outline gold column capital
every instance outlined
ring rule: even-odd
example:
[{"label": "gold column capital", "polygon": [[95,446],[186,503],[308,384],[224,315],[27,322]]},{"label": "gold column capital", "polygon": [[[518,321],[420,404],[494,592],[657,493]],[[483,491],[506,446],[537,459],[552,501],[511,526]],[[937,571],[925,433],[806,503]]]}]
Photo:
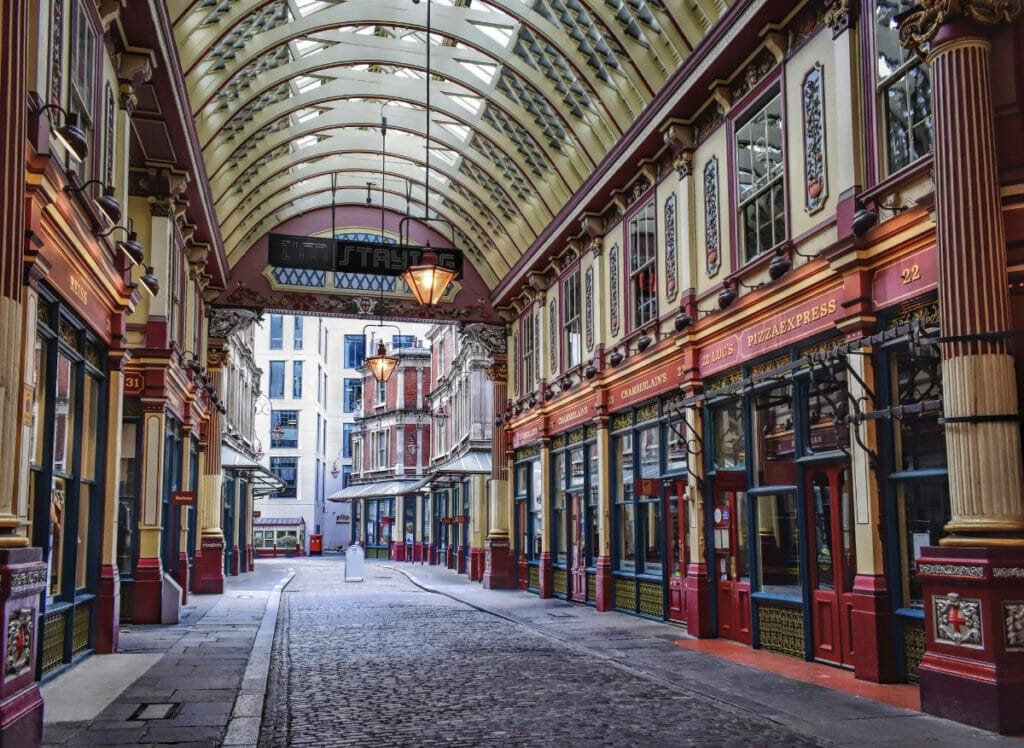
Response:
[{"label": "gold column capital", "polygon": [[920,0],[919,6],[899,21],[899,37],[902,45],[919,53],[921,47],[929,43],[943,25],[958,18],[962,18],[984,26],[992,26],[1011,23],[1021,16],[1022,0]]}]

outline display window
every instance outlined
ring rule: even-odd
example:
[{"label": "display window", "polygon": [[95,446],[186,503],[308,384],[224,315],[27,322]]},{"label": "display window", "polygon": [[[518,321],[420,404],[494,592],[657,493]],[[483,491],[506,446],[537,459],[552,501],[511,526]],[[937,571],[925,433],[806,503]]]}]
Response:
[{"label": "display window", "polygon": [[743,423],[743,405],[741,400],[735,399],[711,409],[710,415],[713,444],[713,468],[735,469],[744,467],[746,460],[746,453]]},{"label": "display window", "polygon": [[617,480],[616,485],[614,524],[615,544],[614,555],[615,569],[632,572],[636,570],[634,485],[633,434],[627,432],[614,438]]}]

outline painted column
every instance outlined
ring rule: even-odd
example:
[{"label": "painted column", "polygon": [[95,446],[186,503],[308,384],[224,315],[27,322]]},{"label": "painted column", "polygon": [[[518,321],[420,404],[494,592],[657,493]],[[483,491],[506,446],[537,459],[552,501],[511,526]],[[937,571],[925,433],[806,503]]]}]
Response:
[{"label": "painted column", "polygon": [[487,476],[477,474],[470,476],[470,522],[469,541],[470,545],[468,577],[470,581],[481,581],[483,577],[485,556],[484,551],[484,539],[488,528],[487,507]]},{"label": "painted column", "polygon": [[[514,583],[513,562],[510,534],[512,523],[512,484],[509,478],[511,473],[509,445],[509,432],[503,422],[493,428],[492,469],[488,498],[489,503],[487,536],[484,545],[484,568],[482,582],[485,589],[511,589]],[[492,396],[495,415],[503,413],[507,402],[508,372],[505,355],[495,355],[494,361],[488,369],[488,377],[492,386]]]},{"label": "painted column", "polygon": [[29,453],[27,447],[35,378],[29,376],[35,356],[27,341],[35,338],[35,291],[22,289],[22,252],[26,245],[25,175],[28,36],[28,2],[0,3],[0,108],[6,113],[0,120],[0,172],[4,181],[0,196],[0,337],[9,354],[0,358],[0,439],[5,448],[0,451],[0,624],[3,634],[4,676],[0,684],[0,746],[40,745],[42,741],[43,702],[35,678],[36,666],[39,599],[46,583],[46,565],[41,560],[41,548],[30,548],[26,532],[28,525],[18,515],[27,515]]},{"label": "painted column", "polygon": [[[684,409],[684,417],[692,429],[688,442],[690,475],[687,488],[688,540],[689,555],[684,586],[686,601],[686,616],[688,633],[703,638],[712,636],[716,633],[712,626],[710,584],[707,559],[706,518],[707,497],[705,491],[706,486],[704,470],[705,456],[701,445],[705,444],[703,408],[699,406]],[[687,398],[698,394],[696,388],[691,388],[686,392]]]},{"label": "painted column", "polygon": [[538,590],[540,598],[548,598],[552,596],[553,590],[553,573],[551,553],[551,526],[552,521],[551,502],[551,441],[549,436],[544,434],[540,440],[541,488],[541,512],[542,536],[541,551],[539,559],[539,585]]},{"label": "painted column", "polygon": [[[1024,639],[1024,606],[1021,602],[1021,581],[1024,577],[1024,501],[1016,372],[1006,338],[982,338],[986,333],[1012,330],[1007,284],[1005,228],[999,189],[991,84],[991,46],[987,27],[1019,21],[1022,3],[973,0],[950,4],[927,0],[900,24],[901,43],[916,50],[928,42],[933,96],[936,227],[942,347],[943,404],[951,514],[941,546],[924,549],[917,565],[925,597],[926,653],[919,670],[923,710],[996,731],[1024,731]],[[1000,62],[1019,71],[1020,63],[1011,59]]]},{"label": "painted column", "polygon": [[[396,496],[395,522],[392,531],[392,540],[390,552],[390,559],[398,561],[405,561],[405,546],[404,509],[406,500],[406,496]],[[404,436],[400,435],[400,440],[404,441]]]},{"label": "painted column", "polygon": [[[200,534],[199,548],[195,554],[193,591],[198,594],[218,594],[224,591],[224,535],[221,526],[223,511],[221,456],[222,414],[215,407],[208,410],[207,449],[201,457],[201,470],[197,500],[197,517]],[[215,390],[221,391],[226,354],[221,346],[209,346],[207,353],[207,375]]]},{"label": "painted column", "polygon": [[[179,552],[175,567],[175,578],[182,590],[182,605],[187,604],[190,587],[190,576],[188,552],[188,521],[190,508],[186,505],[176,506],[172,504],[171,511],[177,515],[178,541]],[[186,490],[191,484],[191,462],[190,458],[192,442],[198,435],[191,429],[184,434],[183,445],[183,472],[181,484]]]},{"label": "painted column", "polygon": [[164,436],[166,424],[165,403],[163,397],[152,397],[143,395],[142,402],[144,412],[142,442],[141,515],[138,522],[139,540],[139,557],[134,578],[132,619],[135,624],[160,623],[163,580],[163,574],[160,553],[162,525],[162,506],[164,463]]},{"label": "painted column", "polygon": [[610,439],[608,416],[604,414],[598,417],[596,446],[599,470],[597,478],[598,486],[599,518],[599,555],[596,562],[596,606],[598,611],[611,611],[614,607],[614,594],[611,558],[611,510],[610,501],[611,497],[609,468],[611,464]]}]

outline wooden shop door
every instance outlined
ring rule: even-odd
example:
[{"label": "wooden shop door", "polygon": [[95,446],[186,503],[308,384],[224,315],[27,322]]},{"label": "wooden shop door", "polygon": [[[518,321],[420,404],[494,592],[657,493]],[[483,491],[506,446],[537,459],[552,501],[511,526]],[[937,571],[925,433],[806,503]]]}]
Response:
[{"label": "wooden shop door", "polygon": [[843,665],[853,665],[852,619],[853,603],[851,595],[856,569],[856,559],[853,510],[848,467],[845,463],[811,469],[807,478],[808,519],[812,525],[808,533],[810,566],[809,580],[812,592],[812,624],[815,658]]},{"label": "wooden shop door", "polygon": [[686,603],[684,586],[688,556],[687,547],[687,521],[685,503],[685,490],[687,484],[685,480],[676,480],[669,483],[664,491],[667,504],[665,536],[668,555],[667,561],[668,591],[669,602],[668,613],[669,620],[686,622]]},{"label": "wooden shop door", "polygon": [[587,588],[586,571],[585,530],[585,506],[582,493],[573,493],[568,496],[570,512],[569,524],[569,533],[570,595],[572,600],[580,602],[586,602]]},{"label": "wooden shop door", "polygon": [[719,636],[752,645],[751,604],[749,568],[749,543],[746,516],[746,485],[744,472],[719,472],[714,479],[713,523],[714,543],[714,576],[716,585],[718,628]]},{"label": "wooden shop door", "polygon": [[529,581],[528,556],[528,544],[529,540],[527,530],[527,502],[523,500],[516,500],[515,505],[515,547],[514,552],[516,575],[516,588],[524,590],[528,589]]}]

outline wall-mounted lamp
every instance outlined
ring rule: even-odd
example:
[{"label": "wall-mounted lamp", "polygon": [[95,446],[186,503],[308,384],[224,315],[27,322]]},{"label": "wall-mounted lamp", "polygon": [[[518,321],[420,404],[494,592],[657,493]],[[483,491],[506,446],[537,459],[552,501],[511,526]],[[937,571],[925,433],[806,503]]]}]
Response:
[{"label": "wall-mounted lamp", "polygon": [[734,302],[738,296],[738,282],[733,278],[723,280],[723,287],[718,296],[718,302],[720,309],[724,310]]},{"label": "wall-mounted lamp", "polygon": [[792,268],[794,254],[809,259],[814,259],[817,255],[810,255],[800,252],[793,241],[787,240],[776,247],[774,251],[775,255],[769,265],[769,275],[772,280],[777,280]]},{"label": "wall-mounted lamp", "polygon": [[419,264],[411,266],[401,275],[402,280],[407,284],[420,305],[434,305],[439,303],[447,287],[456,276],[454,271],[437,264],[437,258],[427,242]]},{"label": "wall-mounted lamp", "polygon": [[105,184],[95,178],[86,182],[77,188],[70,185],[64,186],[64,192],[71,194],[76,194],[81,192],[89,186],[93,184],[99,184],[103,186],[103,193],[98,197],[94,198],[95,203],[111,225],[117,224],[122,215],[122,208],[119,202],[114,196],[114,186]]},{"label": "wall-mounted lamp", "polygon": [[79,114],[67,111],[56,104],[48,104],[39,109],[36,113],[37,116],[48,110],[55,110],[64,115],[64,124],[56,127],[51,118],[51,130],[56,138],[65,148],[70,156],[77,162],[82,162],[88,156],[88,141],[84,132],[79,126]]},{"label": "wall-mounted lamp", "polygon": [[115,225],[106,231],[101,233],[97,233],[96,236],[101,237],[107,237],[116,230],[124,231],[127,235],[125,239],[117,242],[117,247],[121,249],[130,259],[136,265],[142,265],[145,261],[145,252],[142,246],[137,240],[137,233],[123,226]]},{"label": "wall-mounted lamp", "polygon": [[153,269],[152,266],[146,266],[144,274],[139,279],[139,281],[142,285],[152,296],[156,296],[159,291],[159,282],[153,273]]}]

